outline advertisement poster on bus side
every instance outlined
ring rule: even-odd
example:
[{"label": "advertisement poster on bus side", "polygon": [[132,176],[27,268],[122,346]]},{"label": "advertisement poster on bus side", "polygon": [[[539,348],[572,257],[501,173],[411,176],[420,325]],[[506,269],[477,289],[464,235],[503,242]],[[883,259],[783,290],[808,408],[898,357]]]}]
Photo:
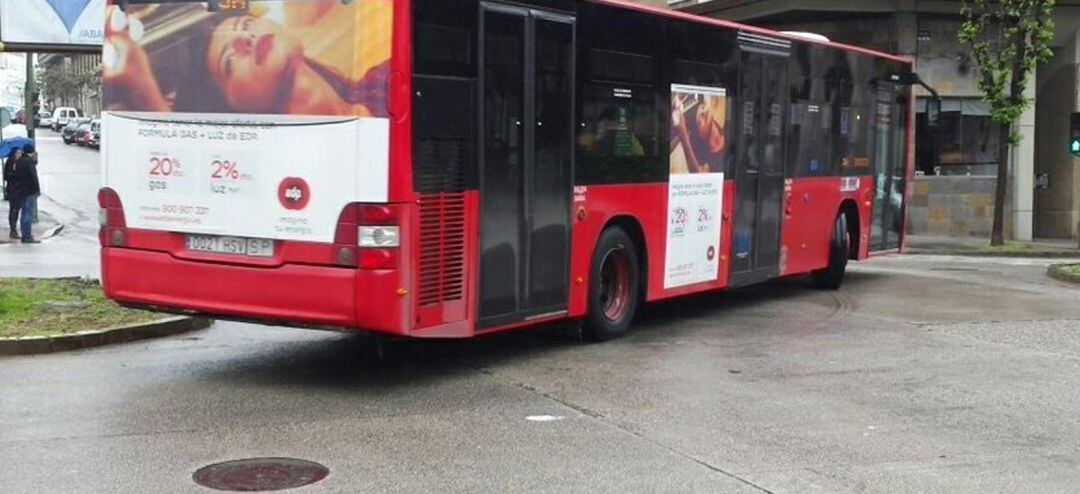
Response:
[{"label": "advertisement poster on bus side", "polygon": [[670,137],[668,219],[664,285],[667,289],[717,280],[721,252],[720,239],[720,224],[722,216],[724,171],[726,154],[727,97],[725,88],[695,86],[674,84],[671,88],[671,133]]}]

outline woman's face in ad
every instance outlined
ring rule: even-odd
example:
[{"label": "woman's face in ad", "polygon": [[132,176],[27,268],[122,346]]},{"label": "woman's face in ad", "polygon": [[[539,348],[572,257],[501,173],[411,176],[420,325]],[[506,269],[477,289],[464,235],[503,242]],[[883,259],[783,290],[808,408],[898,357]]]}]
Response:
[{"label": "woman's face in ad", "polygon": [[303,55],[302,47],[298,41],[274,22],[249,16],[229,18],[217,26],[212,33],[206,58],[208,68],[216,83],[234,110],[253,112],[270,112],[278,102],[279,90]]}]

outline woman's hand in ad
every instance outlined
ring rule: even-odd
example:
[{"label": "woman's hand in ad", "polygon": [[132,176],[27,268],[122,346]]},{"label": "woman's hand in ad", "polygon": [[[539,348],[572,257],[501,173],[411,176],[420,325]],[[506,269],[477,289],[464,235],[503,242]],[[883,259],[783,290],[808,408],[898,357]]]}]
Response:
[{"label": "woman's hand in ad", "polygon": [[162,94],[151,67],[147,54],[138,42],[143,35],[143,24],[136,18],[129,16],[113,4],[107,9],[105,36],[102,54],[102,75],[104,84],[111,90],[124,91],[123,98],[130,110],[157,111],[169,111],[169,104]]}]

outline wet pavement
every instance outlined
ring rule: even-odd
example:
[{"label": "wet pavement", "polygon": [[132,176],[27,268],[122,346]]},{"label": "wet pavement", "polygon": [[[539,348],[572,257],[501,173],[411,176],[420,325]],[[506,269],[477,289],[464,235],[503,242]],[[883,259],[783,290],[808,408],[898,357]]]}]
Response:
[{"label": "wet pavement", "polygon": [[[42,244],[26,245],[11,243],[0,244],[0,276],[43,277],[78,276],[98,277],[100,264],[96,251],[98,247],[97,231],[98,227],[96,194],[101,182],[99,152],[92,149],[63,144],[58,134],[46,129],[38,129],[36,143],[39,154],[39,175],[43,191],[38,207],[47,216],[41,224],[36,226],[35,232],[43,233],[59,224],[63,226],[62,234],[44,240]],[[0,230],[6,238],[7,203],[0,205],[4,229]]]},{"label": "wet pavement", "polygon": [[213,492],[194,484],[192,473],[215,462],[257,457],[291,457],[318,462],[331,470],[324,480],[292,492],[1074,492],[1080,483],[1080,391],[1080,290],[1045,277],[1046,260],[895,256],[857,265],[840,292],[817,291],[800,281],[776,283],[746,291],[693,297],[651,306],[628,337],[603,344],[581,344],[571,327],[559,326],[465,342],[377,342],[363,336],[226,323],[183,336],[64,354],[0,359],[0,462],[11,467],[0,470],[0,492]]},{"label": "wet pavement", "polygon": [[[799,281],[776,283],[740,292],[691,297],[649,307],[629,337],[603,344],[582,344],[568,325],[460,342],[379,342],[364,336],[227,323],[187,335],[71,353],[0,359],[0,493],[80,492],[212,492],[192,480],[196,470],[219,462],[263,457],[308,459],[330,468],[327,478],[291,492],[1073,492],[1080,481],[1080,391],[1080,289],[1046,277],[1047,260],[937,256],[889,256],[853,266],[848,284],[839,292],[816,291]],[[45,131],[37,146],[42,153],[43,209],[65,226],[64,233],[37,246],[0,245],[0,276],[97,276],[96,191],[100,181],[96,151],[65,145]]]}]

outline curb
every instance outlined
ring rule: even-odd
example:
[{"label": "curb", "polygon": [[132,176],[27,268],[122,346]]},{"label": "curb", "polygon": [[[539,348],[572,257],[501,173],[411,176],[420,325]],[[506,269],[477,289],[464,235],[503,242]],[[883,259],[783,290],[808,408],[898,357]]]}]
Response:
[{"label": "curb", "polygon": [[1048,267],[1047,273],[1050,277],[1060,281],[1080,284],[1080,275],[1073,274],[1065,271],[1063,268],[1071,264],[1055,264]]},{"label": "curb", "polygon": [[46,239],[54,237],[60,233],[64,229],[65,225],[61,223],[50,228],[43,233],[41,237],[42,239]]},{"label": "curb", "polygon": [[913,255],[933,255],[956,256],[981,257],[1014,258],[1073,258],[1080,259],[1080,251],[1041,251],[1037,250],[1010,252],[994,252],[992,251],[984,252],[968,250],[938,250],[906,249],[902,254]]},{"label": "curb", "polygon": [[69,351],[146,339],[173,335],[206,328],[210,325],[210,320],[203,318],[194,318],[180,315],[148,323],[81,332],[67,335],[13,338],[0,339],[0,356],[27,355]]},{"label": "curb", "polygon": [[[36,237],[39,240],[44,240],[52,238],[58,235],[65,227],[65,226],[62,222],[50,227]],[[0,238],[0,245],[9,244],[20,244],[19,240],[15,239],[8,239],[6,233],[1,240]]]}]

